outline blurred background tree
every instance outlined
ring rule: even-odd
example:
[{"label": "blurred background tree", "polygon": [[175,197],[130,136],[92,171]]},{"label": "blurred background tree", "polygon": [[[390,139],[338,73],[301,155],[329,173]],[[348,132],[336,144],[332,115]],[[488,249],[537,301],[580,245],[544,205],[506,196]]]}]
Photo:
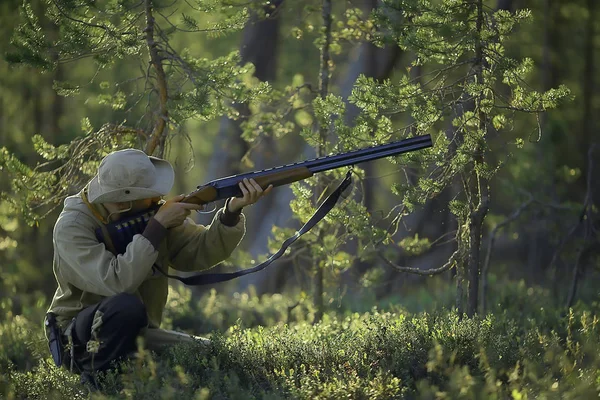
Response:
[{"label": "blurred background tree", "polygon": [[[585,272],[587,288],[594,285],[598,220],[597,153],[590,153],[598,127],[598,96],[595,62],[598,52],[597,6],[593,0],[538,1],[356,1],[256,2],[215,0],[209,2],[40,0],[2,3],[2,48],[6,58],[0,62],[2,93],[0,144],[0,254],[3,274],[0,296],[12,298],[17,311],[29,292],[46,299],[55,289],[52,277],[52,227],[64,196],[77,192],[91,178],[100,159],[114,149],[133,146],[170,160],[178,172],[173,194],[184,192],[209,179],[425,133],[435,136],[436,149],[354,168],[358,181],[351,195],[310,235],[297,244],[284,259],[261,273],[217,286],[218,292],[229,293],[255,286],[258,293],[292,292],[291,307],[313,294],[317,320],[327,304],[361,308],[363,299],[401,303],[408,293],[448,282],[458,285],[455,306],[471,314],[484,305],[488,271],[493,271],[496,286],[511,278],[546,284],[555,291],[558,306],[574,300],[578,280]],[[248,208],[248,233],[241,250],[226,266],[245,266],[264,257],[305,221],[328,184],[333,184],[346,171],[338,171],[277,190],[254,208]],[[405,273],[432,270],[444,271],[440,281]],[[470,295],[462,297],[464,278]],[[199,296],[211,288],[201,288],[194,293]]]}]

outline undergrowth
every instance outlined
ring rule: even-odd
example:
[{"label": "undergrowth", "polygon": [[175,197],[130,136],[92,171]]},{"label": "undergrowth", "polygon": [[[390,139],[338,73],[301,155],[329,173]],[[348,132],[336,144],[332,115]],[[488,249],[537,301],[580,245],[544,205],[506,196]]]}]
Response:
[{"label": "undergrowth", "polygon": [[[80,383],[77,376],[54,366],[46,351],[40,323],[24,315],[9,315],[0,324],[0,397],[8,399],[67,399],[82,398],[105,399],[340,399],[579,399],[597,397],[600,389],[600,362],[597,349],[600,343],[600,328],[595,307],[579,304],[564,314],[543,306],[551,295],[540,288],[529,288],[518,283],[506,286],[504,293],[497,293],[493,312],[484,317],[468,318],[459,316],[454,310],[412,313],[400,309],[393,311],[373,308],[368,312],[329,312],[320,323],[314,324],[289,312],[289,299],[279,296],[242,295],[235,308],[250,311],[236,314],[237,321],[227,327],[216,319],[205,321],[203,326],[212,326],[211,344],[178,345],[158,355],[140,348],[135,358],[122,365],[122,374],[110,373],[100,377],[101,391],[90,394]],[[172,291],[167,316],[169,326],[177,328],[194,325],[190,314],[209,309],[220,314],[229,302],[214,293],[196,303],[191,302],[187,290]]]}]

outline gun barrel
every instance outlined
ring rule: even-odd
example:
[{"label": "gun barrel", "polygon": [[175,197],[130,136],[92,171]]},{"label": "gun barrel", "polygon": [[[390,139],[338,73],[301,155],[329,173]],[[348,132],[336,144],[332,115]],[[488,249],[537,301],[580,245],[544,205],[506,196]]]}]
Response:
[{"label": "gun barrel", "polygon": [[338,154],[330,155],[298,162],[254,172],[240,174],[235,176],[240,180],[244,178],[255,178],[267,174],[276,172],[280,170],[289,169],[302,166],[308,168],[311,172],[315,173],[360,163],[425,148],[433,146],[431,136],[428,134],[382,145],[378,145],[370,147]]},{"label": "gun barrel", "polygon": [[382,145],[378,145],[371,147],[317,158],[258,171],[249,172],[223,178],[207,183],[204,187],[215,192],[206,195],[214,200],[243,195],[237,184],[245,178],[251,178],[267,182],[272,178],[275,186],[305,179],[315,173],[391,156],[425,148],[432,146],[432,140],[430,135],[423,135]]},{"label": "gun barrel", "polygon": [[315,173],[337,168],[358,164],[364,162],[404,153],[433,146],[430,134],[416,137],[381,145],[334,155],[326,156],[306,161],[303,163],[311,172]]}]

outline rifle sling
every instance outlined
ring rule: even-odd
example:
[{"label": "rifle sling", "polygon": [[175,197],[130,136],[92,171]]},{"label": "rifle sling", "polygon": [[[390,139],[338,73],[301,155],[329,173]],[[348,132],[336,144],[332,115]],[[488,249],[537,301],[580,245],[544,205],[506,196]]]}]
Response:
[{"label": "rifle sling", "polygon": [[298,238],[306,233],[328,214],[335,205],[344,191],[351,183],[351,176],[352,172],[350,169],[344,179],[334,191],[327,198],[304,225],[291,237],[284,241],[280,249],[269,257],[266,261],[252,268],[237,271],[228,273],[207,273],[197,274],[187,277],[182,277],[166,273],[159,267],[155,264],[152,268],[169,278],[176,279],[187,285],[196,286],[224,282],[239,277],[260,271],[284,254],[288,247],[295,242]]}]

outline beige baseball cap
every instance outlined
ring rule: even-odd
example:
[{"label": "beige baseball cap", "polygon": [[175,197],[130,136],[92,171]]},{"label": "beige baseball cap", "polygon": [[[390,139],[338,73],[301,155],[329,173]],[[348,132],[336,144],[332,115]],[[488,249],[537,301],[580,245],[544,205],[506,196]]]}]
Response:
[{"label": "beige baseball cap", "polygon": [[169,193],[174,183],[174,170],[168,161],[148,155],[138,149],[126,149],[113,152],[102,159],[97,174],[89,183],[87,196],[90,203],[123,202],[163,196]]}]

